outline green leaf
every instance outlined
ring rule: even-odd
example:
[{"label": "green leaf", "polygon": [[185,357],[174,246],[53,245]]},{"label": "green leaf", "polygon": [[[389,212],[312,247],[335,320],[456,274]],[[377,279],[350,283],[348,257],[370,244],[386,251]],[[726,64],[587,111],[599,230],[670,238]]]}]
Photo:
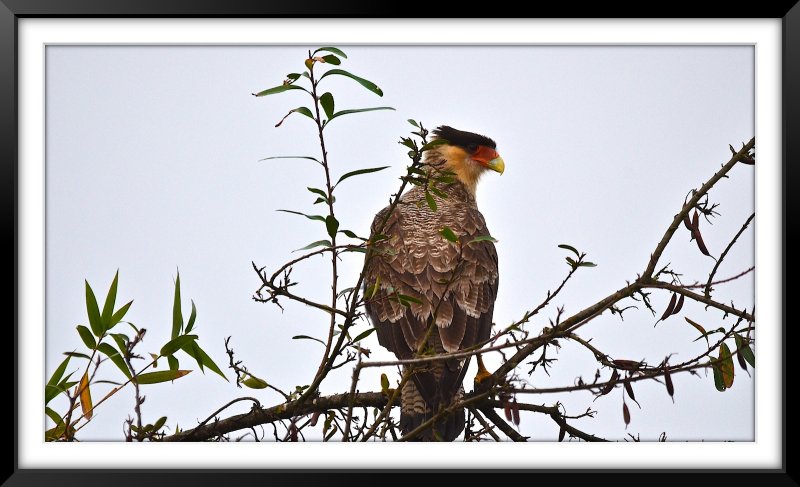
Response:
[{"label": "green leaf", "polygon": [[128,311],[134,301],[132,300],[123,306],[112,315],[109,326],[109,329],[114,327],[115,325],[119,323]]},{"label": "green leaf", "polygon": [[198,335],[182,335],[173,339],[168,342],[162,347],[160,351],[160,355],[166,357],[172,355],[180,349],[183,345],[198,339]]},{"label": "green leaf", "polygon": [[191,305],[192,307],[189,319],[186,326],[185,331],[187,333],[188,333],[193,329],[197,314],[196,309],[195,303],[191,299]]},{"label": "green leaf", "polygon": [[176,279],[174,289],[173,316],[171,338],[175,338],[179,336],[184,325],[181,308],[180,291],[180,276],[178,272]]},{"label": "green leaf", "polygon": [[127,336],[123,334],[116,333],[111,335],[112,339],[114,340],[118,347],[121,352],[127,350],[127,344],[129,340]]},{"label": "green leaf", "polygon": [[76,328],[82,340],[86,347],[93,350],[96,346],[96,342],[94,337],[91,332],[87,327],[79,324]]},{"label": "green leaf", "polygon": [[443,199],[447,199],[448,195],[434,186],[429,186],[429,191],[437,196],[438,196]]},{"label": "green leaf", "polygon": [[290,73],[286,75],[286,78],[292,81],[296,81],[301,75],[298,73]]},{"label": "green leaf", "polygon": [[578,263],[578,266],[581,267],[595,267],[598,265],[592,262],[584,261],[586,262],[582,262]]},{"label": "green leaf", "polygon": [[167,420],[167,416],[163,416],[157,420],[154,424],[153,426],[153,430],[157,431],[162,427],[163,427]]},{"label": "green leaf", "polygon": [[727,345],[723,342],[720,346],[720,360],[721,358],[720,368],[723,382],[726,388],[730,388],[733,386],[735,369],[731,353]]},{"label": "green leaf", "polygon": [[324,190],[317,188],[311,187],[307,187],[307,190],[312,193],[315,194],[319,195],[327,201],[327,194]]},{"label": "green leaf", "polygon": [[322,107],[326,115],[329,119],[333,117],[335,104],[333,95],[328,91],[321,96],[319,100]]},{"label": "green leaf", "polygon": [[174,380],[184,376],[191,372],[191,370],[169,370],[165,371],[152,372],[140,374],[132,380],[140,385],[145,384],[152,384],[161,383]]},{"label": "green leaf", "polygon": [[346,173],[340,177],[335,186],[336,186],[343,181],[354,176],[372,173],[380,171],[390,167],[391,166],[383,166],[381,167],[369,168],[356,170]]},{"label": "green leaf", "polygon": [[310,109],[301,106],[291,110],[277,123],[276,122],[275,127],[281,126],[284,121],[293,113],[299,113],[305,115],[313,120],[315,119]]},{"label": "green leaf", "polygon": [[569,250],[574,253],[577,257],[580,257],[580,254],[577,249],[569,245],[565,244],[559,244],[558,247],[564,249]]},{"label": "green leaf", "polygon": [[315,54],[319,52],[330,52],[335,54],[343,58],[347,58],[347,56],[344,52],[337,48],[335,47],[328,46],[324,47],[321,47],[315,50],[312,54]]},{"label": "green leaf", "polygon": [[351,231],[346,229],[342,230],[339,230],[339,233],[343,233],[344,234],[348,237],[356,239],[364,240],[366,240],[358,236],[358,235]]},{"label": "green leaf", "polygon": [[265,90],[257,93],[252,94],[257,97],[261,97],[280,93],[291,90],[299,90],[308,91],[303,88],[297,85],[291,84],[282,85]]},{"label": "green leaf", "polygon": [[422,304],[421,300],[412,296],[407,295],[403,294],[398,294],[397,296],[400,301],[401,305],[404,302],[410,302],[418,304]]},{"label": "green leaf", "polygon": [[256,389],[263,389],[268,387],[268,383],[265,381],[259,378],[249,374],[247,374],[247,377],[239,382],[249,388]]},{"label": "green leaf", "polygon": [[61,380],[70,360],[70,357],[66,357],[60,364],[53,373],[47,383],[48,386],[54,386],[58,384]]},{"label": "green leaf", "polygon": [[193,341],[181,347],[185,352],[195,359],[200,369],[203,374],[205,373],[205,367],[202,361],[202,358],[198,350],[199,346],[197,345],[197,341]]},{"label": "green leaf", "polygon": [[314,161],[320,164],[322,163],[316,158],[308,156],[272,156],[274,157],[269,157],[261,159],[259,159],[259,162],[267,160],[280,159],[305,159]]},{"label": "green leaf", "polygon": [[468,241],[468,245],[472,243],[485,241],[498,242],[496,239],[488,235],[484,235],[486,236],[480,236],[476,237],[469,242]]},{"label": "green leaf", "polygon": [[415,127],[419,128],[419,126],[417,122],[416,121],[412,119],[407,119],[408,123],[409,123]]},{"label": "green leaf", "polygon": [[90,360],[91,358],[90,356],[82,353],[76,352],[63,352],[63,356],[64,355],[71,358],[78,358]]},{"label": "green leaf", "polygon": [[107,343],[100,343],[96,349],[105,355],[122,371],[127,378],[131,379],[131,374],[129,369],[122,356],[114,347]]},{"label": "green leaf", "polygon": [[57,413],[52,409],[48,407],[45,407],[45,412],[48,417],[54,422],[56,426],[62,425],[63,424],[63,420],[59,414]]},{"label": "green leaf", "polygon": [[332,121],[332,120],[341,116],[350,114],[366,112],[384,110],[390,110],[394,111],[396,109],[386,106],[388,107],[376,107],[357,109],[350,109],[344,110],[337,112],[330,116],[328,122]]},{"label": "green leaf", "polygon": [[724,382],[722,378],[722,373],[719,365],[713,365],[712,367],[713,371],[713,375],[715,387],[718,391],[722,392],[726,390]]},{"label": "green leaf", "polygon": [[358,335],[352,340],[354,343],[359,341],[365,338],[371,334],[376,330],[376,329],[372,327],[367,330],[363,332]]},{"label": "green leaf", "polygon": [[118,269],[108,291],[102,312],[101,319],[104,329],[108,330],[111,326],[111,323],[117,292],[119,270]]},{"label": "green leaf", "polygon": [[331,238],[335,238],[336,234],[338,230],[339,224],[338,220],[332,215],[328,215],[325,220],[327,232]]},{"label": "green leaf", "polygon": [[439,146],[448,144],[450,142],[445,139],[436,139],[429,142],[422,146],[423,147],[419,150],[423,152],[434,148]]},{"label": "green leaf", "polygon": [[454,243],[458,242],[458,238],[451,228],[447,226],[446,226],[439,230],[440,235],[447,240]]},{"label": "green leaf", "polygon": [[737,347],[738,351],[745,360],[751,367],[755,368],[755,360],[754,353],[749,345],[747,339],[736,334],[735,336],[737,339]]},{"label": "green leaf", "polygon": [[288,213],[303,216],[311,220],[319,221],[324,222],[326,221],[325,217],[320,215],[311,215],[305,214],[301,212],[290,210],[280,209],[276,210],[276,211]]},{"label": "green leaf", "polygon": [[169,369],[174,371],[179,369],[179,362],[177,358],[173,355],[170,355],[168,358],[167,356]]},{"label": "green leaf", "polygon": [[295,252],[304,250],[308,250],[319,246],[331,247],[332,245],[331,241],[329,240],[320,240],[311,243],[301,248],[297,249],[292,252]]},{"label": "green leaf", "polygon": [[49,385],[49,384],[45,386],[45,406],[53,399],[63,392],[67,389],[59,385]]},{"label": "green leaf", "polygon": [[355,75],[347,71],[340,69],[330,69],[320,77],[320,80],[328,76],[333,75],[340,75],[345,76],[352,79],[357,82],[370,91],[380,96],[384,96],[382,90],[374,83],[370,81]]},{"label": "green leaf", "polygon": [[103,334],[104,330],[103,324],[96,299],[92,289],[87,281],[85,281],[86,305],[91,329],[95,336],[99,337]]},{"label": "green leaf", "polygon": [[[196,342],[193,342],[194,347],[185,346],[181,349],[193,358],[200,361],[202,365],[216,373],[227,381],[228,379],[211,358]],[[175,368],[177,370],[177,363]]]},{"label": "green leaf", "polygon": [[341,60],[337,57],[336,56],[331,54],[332,55],[328,55],[322,56],[322,59],[327,63],[333,65],[339,65],[341,64]]},{"label": "green leaf", "polygon": [[701,333],[701,336],[697,338],[705,338],[706,342],[710,347],[710,343],[708,339],[708,334],[709,334],[704,328],[704,327],[685,316],[685,320],[696,329]]},{"label": "green leaf", "polygon": [[293,340],[297,340],[304,339],[316,341],[320,343],[324,346],[325,344],[326,343],[321,340],[310,336],[304,335],[297,335],[292,337]]},{"label": "green leaf", "polygon": [[389,391],[390,383],[388,377],[385,373],[382,373],[380,378],[381,384],[381,388],[384,393]]},{"label": "green leaf", "polygon": [[425,198],[428,206],[432,211],[436,212],[437,210],[437,205],[434,198],[433,197],[427,190],[425,193]]}]

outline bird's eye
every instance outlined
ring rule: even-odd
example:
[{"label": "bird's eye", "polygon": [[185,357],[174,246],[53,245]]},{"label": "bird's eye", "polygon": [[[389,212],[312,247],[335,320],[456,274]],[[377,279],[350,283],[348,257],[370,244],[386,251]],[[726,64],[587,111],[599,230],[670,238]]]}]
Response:
[{"label": "bird's eye", "polygon": [[478,145],[476,144],[471,144],[467,146],[468,151],[472,153],[476,152],[478,148]]}]

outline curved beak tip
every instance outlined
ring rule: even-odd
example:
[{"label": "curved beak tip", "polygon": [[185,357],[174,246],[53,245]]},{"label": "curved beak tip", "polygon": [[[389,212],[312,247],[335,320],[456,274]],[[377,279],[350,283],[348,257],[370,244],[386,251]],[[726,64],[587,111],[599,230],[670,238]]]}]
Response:
[{"label": "curved beak tip", "polygon": [[498,156],[488,162],[487,166],[488,168],[497,172],[501,174],[504,172],[505,168],[504,160]]}]

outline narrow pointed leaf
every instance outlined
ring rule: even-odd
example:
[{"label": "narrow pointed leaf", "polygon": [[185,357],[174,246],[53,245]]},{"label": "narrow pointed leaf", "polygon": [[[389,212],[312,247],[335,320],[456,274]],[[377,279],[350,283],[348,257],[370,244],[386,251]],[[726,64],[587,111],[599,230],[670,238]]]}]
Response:
[{"label": "narrow pointed leaf", "polygon": [[372,173],[381,171],[391,166],[383,166],[381,167],[369,168],[357,170],[346,173],[340,177],[336,184],[337,185],[343,181],[354,176],[358,176],[359,175]]},{"label": "narrow pointed leaf", "polygon": [[568,250],[572,252],[578,257],[580,257],[580,254],[577,249],[572,246],[565,244],[559,244],[558,247],[564,249]]},{"label": "narrow pointed leaf", "polygon": [[259,159],[259,162],[268,160],[281,159],[302,159],[311,160],[321,164],[321,162],[316,158],[308,156],[271,156],[273,157],[262,158],[264,159]]},{"label": "narrow pointed leaf", "polygon": [[104,329],[101,317],[96,299],[92,289],[87,281],[85,281],[86,304],[88,317],[89,319],[91,329],[95,336],[100,337],[105,330]]},{"label": "narrow pointed leaf", "polygon": [[487,235],[483,235],[485,236],[480,236],[476,237],[467,243],[470,244],[478,242],[487,241],[488,241],[496,243],[498,242],[497,239]]},{"label": "narrow pointed leaf", "polygon": [[321,47],[315,50],[312,54],[315,54],[319,52],[330,52],[339,56],[346,59],[347,55],[341,50],[335,47],[329,46],[324,46],[326,47]]},{"label": "narrow pointed leaf", "polygon": [[162,347],[160,351],[160,355],[165,357],[172,355],[179,350],[182,346],[198,339],[198,335],[182,335],[173,339],[168,342]]},{"label": "narrow pointed leaf", "polygon": [[677,294],[673,293],[667,307],[664,311],[659,321],[663,321],[671,315],[672,315],[677,301]]},{"label": "narrow pointed leaf", "polygon": [[192,307],[189,319],[186,326],[185,331],[187,333],[188,333],[193,329],[197,314],[196,309],[195,303],[191,299],[191,307]]},{"label": "narrow pointed leaf", "polygon": [[168,366],[170,370],[175,371],[179,369],[179,362],[177,358],[173,355],[171,355],[167,357],[168,361]]},{"label": "narrow pointed leaf", "polygon": [[682,293],[679,297],[677,302],[672,312],[673,315],[679,313],[682,308],[684,301],[685,296]]},{"label": "narrow pointed leaf", "polygon": [[115,312],[112,316],[110,322],[109,329],[112,328],[122,320],[128,311],[132,304],[134,300],[131,300]]},{"label": "narrow pointed leaf", "polygon": [[304,115],[314,120],[314,116],[311,111],[311,110],[306,107],[301,106],[291,110],[279,121],[275,125],[275,127],[279,127],[291,114],[295,113],[299,113]]},{"label": "narrow pointed leaf", "polygon": [[163,371],[144,373],[139,375],[132,380],[139,384],[153,384],[166,382],[175,380],[189,374],[192,370],[166,370],[168,371]]},{"label": "narrow pointed leaf", "polygon": [[363,332],[356,336],[353,340],[354,343],[359,341],[365,338],[371,334],[376,330],[372,327],[367,330]]},{"label": "narrow pointed leaf", "polygon": [[427,143],[420,148],[421,153],[422,152],[430,150],[442,145],[446,145],[450,142],[445,139],[439,138],[440,139],[435,139]]},{"label": "narrow pointed leaf", "polygon": [[425,197],[427,204],[432,211],[436,212],[437,210],[437,205],[434,198],[433,197],[430,193],[426,191],[425,193]]},{"label": "narrow pointed leaf", "polygon": [[180,276],[178,272],[175,282],[174,289],[173,311],[172,318],[172,327],[171,338],[175,338],[179,336],[184,325],[181,308],[180,283]]},{"label": "narrow pointed leaf", "polygon": [[129,369],[122,356],[114,347],[107,343],[100,343],[96,349],[107,356],[124,374],[127,378],[131,379],[131,374]]},{"label": "narrow pointed leaf", "polygon": [[129,338],[123,334],[115,333],[111,335],[112,339],[114,340],[118,347],[121,353],[124,353],[127,349],[127,345]]},{"label": "narrow pointed leaf", "polygon": [[101,317],[104,329],[109,329],[111,326],[111,321],[114,309],[117,292],[118,282],[118,276],[119,272],[117,271],[111,284],[108,292],[106,298],[102,312]]},{"label": "narrow pointed leaf", "polygon": [[632,385],[629,380],[624,382],[624,387],[627,394],[640,408],[641,410],[641,406],[636,399],[634,393]]},{"label": "narrow pointed leaf", "polygon": [[305,250],[309,250],[309,249],[321,246],[329,247],[333,246],[330,240],[320,240],[311,243],[301,248],[297,249],[292,252],[295,252]]},{"label": "narrow pointed leaf", "polygon": [[203,366],[219,375],[228,382],[228,379],[213,360],[195,341],[191,343],[183,346],[182,349],[183,350],[192,357],[201,362]]},{"label": "narrow pointed leaf", "polygon": [[368,80],[355,75],[347,71],[340,69],[331,69],[323,74],[320,78],[320,80],[328,76],[335,75],[340,75],[345,76],[352,79],[357,82],[370,91],[380,96],[384,96],[382,90],[374,83]]},{"label": "narrow pointed leaf", "polygon": [[293,214],[303,216],[311,220],[319,221],[324,222],[326,221],[325,217],[321,215],[311,215],[305,214],[301,212],[291,210],[279,209],[275,211]]},{"label": "narrow pointed leaf", "polygon": [[93,406],[89,384],[88,372],[83,375],[78,386],[78,391],[80,398],[82,413],[86,419],[91,419]]},{"label": "narrow pointed leaf", "polygon": [[66,357],[60,364],[53,373],[49,380],[48,379],[47,385],[55,386],[60,382],[67,367],[70,361],[70,357]]},{"label": "narrow pointed leaf", "polygon": [[710,344],[708,338],[708,333],[704,328],[704,327],[685,316],[685,320],[696,329],[701,333],[701,337],[704,337],[709,345],[710,347]]},{"label": "narrow pointed leaf", "polygon": [[671,377],[668,364],[665,363],[664,368],[664,373],[665,385],[668,393],[672,399],[674,404],[674,386]]},{"label": "narrow pointed leaf", "polygon": [[352,109],[342,110],[333,114],[333,115],[329,117],[329,122],[338,117],[350,114],[366,112],[375,111],[386,110],[390,110],[394,111],[396,108],[385,106],[381,107],[375,107],[356,109]]},{"label": "narrow pointed leaf", "polygon": [[291,84],[287,84],[274,87],[257,93],[252,94],[257,97],[261,97],[280,93],[291,90],[299,90],[308,91],[303,88],[297,85]]},{"label": "narrow pointed leaf", "polygon": [[79,325],[76,327],[80,337],[87,348],[92,350],[96,347],[96,342],[94,337],[91,332],[87,327],[82,325]]},{"label": "narrow pointed leaf", "polygon": [[299,340],[303,339],[312,340],[321,343],[324,347],[325,343],[321,340],[310,336],[304,335],[297,335],[292,337],[293,340]]},{"label": "narrow pointed leaf", "polygon": [[726,388],[731,388],[733,384],[735,370],[731,352],[726,344],[722,343],[720,346],[720,357],[721,361],[720,366],[723,381]]},{"label": "narrow pointed leaf", "polygon": [[52,409],[48,407],[45,407],[45,412],[48,417],[54,422],[56,426],[62,425],[63,424],[63,420],[59,414]]}]

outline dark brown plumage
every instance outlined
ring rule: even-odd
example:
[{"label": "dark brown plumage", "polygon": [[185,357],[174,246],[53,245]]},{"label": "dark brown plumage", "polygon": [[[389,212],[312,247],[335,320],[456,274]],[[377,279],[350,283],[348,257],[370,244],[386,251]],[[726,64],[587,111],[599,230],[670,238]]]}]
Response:
[{"label": "dark brown plumage", "polygon": [[[379,289],[366,303],[367,314],[377,330],[379,342],[401,359],[413,358],[417,351],[454,352],[467,348],[488,338],[491,330],[493,309],[498,287],[498,260],[494,244],[487,240],[472,242],[477,236],[490,236],[483,216],[477,208],[474,191],[480,174],[489,168],[502,173],[504,164],[495,151],[495,143],[486,137],[441,126],[434,133],[435,137],[447,139],[449,143],[427,152],[424,161],[429,174],[442,170],[452,171],[457,177],[453,183],[438,186],[448,196],[444,198],[431,194],[436,203],[436,212],[426,203],[424,187],[417,186],[403,194],[398,205],[386,221],[382,233],[388,237],[375,243],[367,264],[366,285],[379,282]],[[451,359],[414,366],[412,378],[402,390],[400,427],[404,434],[411,431],[463,393],[462,382],[470,359]],[[464,430],[464,410],[460,409],[438,421],[433,428],[424,432],[416,439],[453,441]],[[371,231],[373,238],[386,217],[388,206],[376,215]],[[447,226],[459,237],[459,244],[449,242],[439,232]],[[398,295],[410,296],[415,299],[404,304]],[[433,323],[427,342],[423,345],[428,328]]]}]

